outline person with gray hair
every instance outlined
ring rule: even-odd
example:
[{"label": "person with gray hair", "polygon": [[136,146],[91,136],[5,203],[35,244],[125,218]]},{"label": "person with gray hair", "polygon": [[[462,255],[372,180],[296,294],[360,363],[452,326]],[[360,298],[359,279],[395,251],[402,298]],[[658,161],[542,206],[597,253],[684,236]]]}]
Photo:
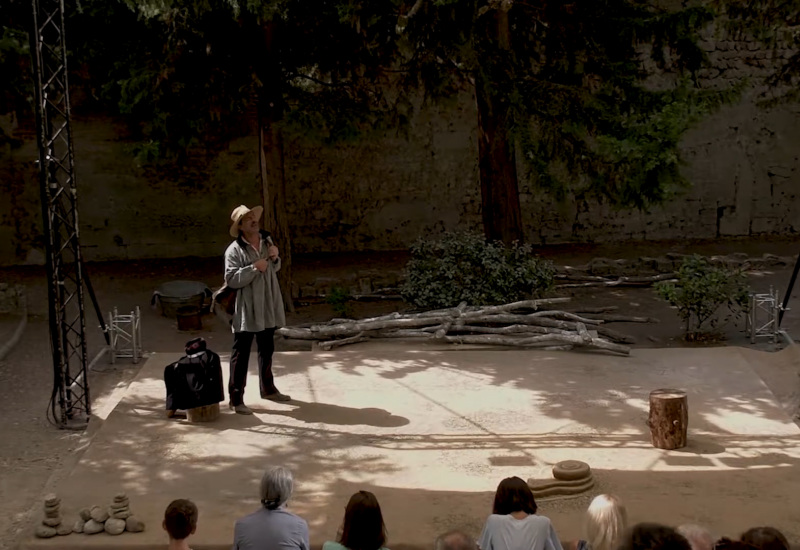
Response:
[{"label": "person with gray hair", "polygon": [[260,493],[261,509],[235,522],[233,550],[310,550],[308,525],[306,521],[286,509],[287,503],[293,492],[293,476],[291,471],[284,467],[274,467],[265,472],[261,480]]},{"label": "person with gray hair", "polygon": [[713,535],[707,528],[693,524],[683,524],[676,528],[677,532],[685,537],[689,542],[693,550],[711,550],[713,549],[718,538]]},{"label": "person with gray hair", "polygon": [[452,530],[439,536],[435,541],[434,550],[478,550],[476,541],[470,536],[459,530]]}]

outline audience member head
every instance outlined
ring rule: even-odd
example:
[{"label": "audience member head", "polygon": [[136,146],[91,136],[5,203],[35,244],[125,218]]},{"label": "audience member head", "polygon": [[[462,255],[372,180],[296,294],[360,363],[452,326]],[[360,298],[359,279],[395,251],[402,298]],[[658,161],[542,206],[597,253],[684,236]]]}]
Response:
[{"label": "audience member head", "polygon": [[616,550],[627,526],[627,514],[626,509],[619,498],[613,495],[602,494],[594,498],[587,510],[586,523],[586,531],[587,541],[593,550]]},{"label": "audience member head", "polygon": [[738,540],[733,540],[727,537],[723,537],[716,542],[714,546],[714,550],[757,550],[757,548],[751,544]]},{"label": "audience member head", "polygon": [[191,501],[184,499],[178,499],[171,502],[166,508],[163,521],[162,526],[172,540],[181,540],[185,539],[195,532],[199,513],[196,505]]},{"label": "audience member head", "polygon": [[756,547],[760,550],[790,550],[790,544],[784,535],[777,529],[770,527],[757,527],[747,530],[740,538],[741,541],[752,545]]},{"label": "audience member head", "polygon": [[707,528],[694,524],[684,524],[677,528],[678,533],[685,537],[690,544],[693,550],[713,550],[718,537],[715,537]]},{"label": "audience member head", "polygon": [[274,510],[282,506],[288,501],[292,494],[293,490],[293,476],[291,471],[287,468],[281,466],[270,469],[266,471],[261,480],[260,493],[261,504],[268,510]]},{"label": "audience member head", "polygon": [[386,543],[386,530],[378,500],[373,493],[366,491],[359,491],[352,495],[346,507],[342,530],[339,542],[350,550],[378,550]]},{"label": "audience member head", "polygon": [[653,523],[639,523],[626,532],[620,545],[618,550],[692,550],[689,542],[673,528]]},{"label": "audience member head", "polygon": [[470,536],[459,530],[451,530],[439,536],[435,541],[434,550],[478,550],[476,541]]},{"label": "audience member head", "polygon": [[502,480],[497,488],[493,506],[493,514],[506,515],[521,511],[530,514],[536,514],[537,508],[533,494],[527,483],[519,477],[514,476]]},{"label": "audience member head", "polygon": [[687,540],[692,547],[692,550],[714,550],[714,545],[719,538],[710,533],[712,532],[700,525],[695,525],[691,523],[678,526],[677,531]]}]

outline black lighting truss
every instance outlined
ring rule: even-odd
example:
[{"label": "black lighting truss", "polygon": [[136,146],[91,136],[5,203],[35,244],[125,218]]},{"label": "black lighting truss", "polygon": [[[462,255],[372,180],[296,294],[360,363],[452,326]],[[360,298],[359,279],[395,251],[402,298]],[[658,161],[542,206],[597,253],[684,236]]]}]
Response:
[{"label": "black lighting truss", "polygon": [[[54,385],[51,407],[55,422],[62,428],[85,428],[91,413],[88,377],[82,266],[79,236],[73,145],[71,133],[63,0],[33,0],[33,28],[30,36],[34,78],[42,210],[46,244],[50,334],[54,373]],[[60,417],[55,414],[55,399],[60,406]]]}]

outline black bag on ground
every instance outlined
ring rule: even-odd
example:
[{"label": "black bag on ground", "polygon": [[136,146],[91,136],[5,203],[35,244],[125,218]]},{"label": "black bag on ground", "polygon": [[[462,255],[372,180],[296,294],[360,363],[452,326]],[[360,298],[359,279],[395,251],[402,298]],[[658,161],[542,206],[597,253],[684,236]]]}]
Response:
[{"label": "black bag on ground", "polygon": [[186,355],[177,361],[165,367],[164,374],[164,380],[166,388],[166,410],[190,409],[218,403],[224,400],[224,391],[221,365],[219,355],[207,349],[205,340],[201,338],[196,338],[186,343]]}]

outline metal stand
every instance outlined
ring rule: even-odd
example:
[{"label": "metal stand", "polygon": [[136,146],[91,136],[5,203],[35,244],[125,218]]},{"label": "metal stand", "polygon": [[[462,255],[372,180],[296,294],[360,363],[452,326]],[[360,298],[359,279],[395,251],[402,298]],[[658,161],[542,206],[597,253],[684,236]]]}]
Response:
[{"label": "metal stand", "polygon": [[768,294],[750,294],[750,309],[747,319],[747,330],[750,335],[751,343],[755,345],[757,338],[767,338],[771,339],[772,343],[777,343],[780,332],[779,318],[783,307],[779,299],[779,292],[771,287]]},{"label": "metal stand", "polygon": [[133,358],[133,363],[137,363],[142,354],[141,347],[141,319],[139,306],[128,315],[119,315],[116,307],[109,315],[109,327],[111,343],[110,346],[110,360],[113,365],[117,358]]}]

